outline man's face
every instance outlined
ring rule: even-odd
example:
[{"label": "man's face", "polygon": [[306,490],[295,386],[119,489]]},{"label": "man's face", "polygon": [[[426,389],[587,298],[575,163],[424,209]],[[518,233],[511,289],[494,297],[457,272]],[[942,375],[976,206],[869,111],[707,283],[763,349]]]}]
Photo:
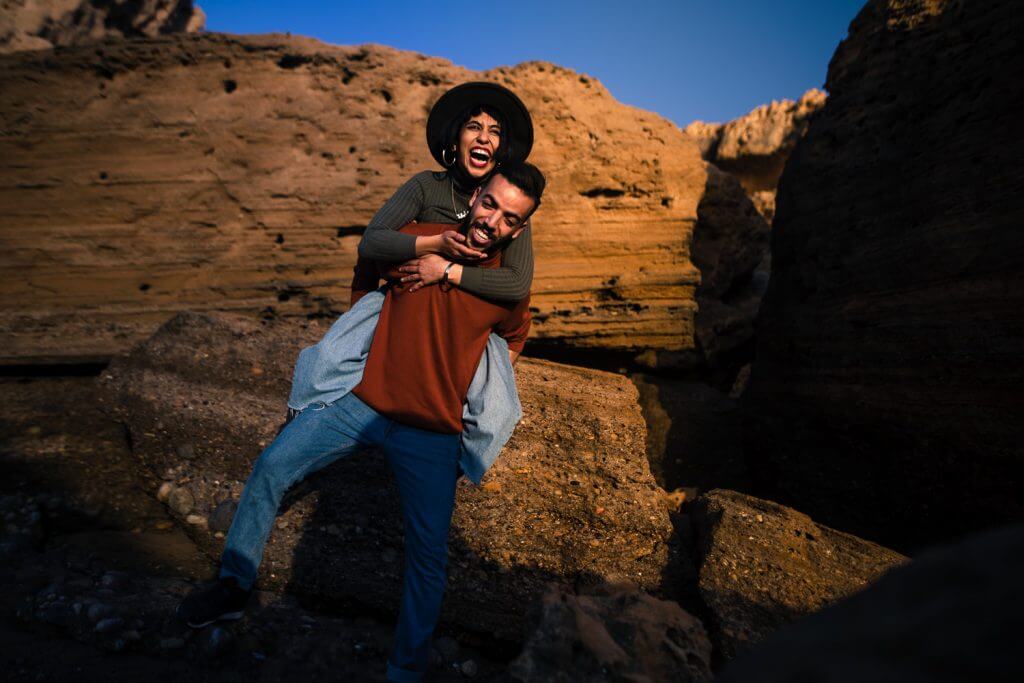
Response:
[{"label": "man's face", "polygon": [[481,251],[493,252],[517,237],[525,227],[525,221],[534,207],[535,201],[498,173],[483,186],[476,189],[471,199],[471,210],[466,222],[465,232],[468,246]]},{"label": "man's face", "polygon": [[502,131],[497,121],[484,111],[468,120],[461,128],[458,143],[459,163],[469,176],[476,178],[483,178],[495,168],[495,160],[494,156],[500,143]]}]

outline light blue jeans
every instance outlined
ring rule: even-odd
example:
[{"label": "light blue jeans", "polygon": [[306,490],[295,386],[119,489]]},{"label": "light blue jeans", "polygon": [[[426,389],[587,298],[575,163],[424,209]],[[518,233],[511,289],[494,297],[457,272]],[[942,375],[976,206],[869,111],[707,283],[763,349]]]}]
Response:
[{"label": "light blue jeans", "polygon": [[350,392],[332,404],[317,402],[301,411],[260,455],[246,483],[227,538],[221,562],[220,577],[234,576],[243,589],[252,586],[281,501],[288,488],[305,477],[364,446],[380,446],[394,472],[399,489],[405,536],[405,560],[402,598],[393,650],[388,662],[387,677],[389,681],[420,681],[427,667],[431,635],[439,617],[446,580],[447,542],[459,472],[460,436],[427,431],[397,423],[372,409]]}]

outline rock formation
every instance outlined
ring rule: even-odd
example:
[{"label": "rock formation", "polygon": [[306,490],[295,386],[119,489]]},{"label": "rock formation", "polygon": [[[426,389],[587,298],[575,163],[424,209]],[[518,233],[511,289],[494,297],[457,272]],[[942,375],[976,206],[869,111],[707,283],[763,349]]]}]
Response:
[{"label": "rock formation", "polygon": [[[662,595],[677,595],[686,577],[686,560],[670,542],[672,527],[644,455],[645,430],[634,386],[618,375],[526,359],[516,366],[524,419],[481,487],[461,481],[451,536],[446,619],[464,627],[519,639],[526,610],[541,597],[548,581],[577,583],[626,582]],[[300,347],[318,340],[325,326],[181,314],[104,373],[105,403],[129,427],[140,476],[213,559],[219,558],[232,510],[255,459],[283,420],[290,372]],[[381,455],[366,453],[343,460],[313,476],[286,497],[265,553],[258,582],[265,589],[286,589],[325,601],[356,602],[386,611],[397,610],[402,563],[401,524],[392,477]]]},{"label": "rock formation", "polygon": [[634,589],[616,587],[595,595],[578,595],[562,590],[554,590],[544,597],[540,624],[508,671],[508,679],[525,683],[571,683],[582,680],[606,683],[624,681],[675,681],[693,683],[710,680],[711,646],[701,622],[670,601],[659,600]]},{"label": "rock formation", "polygon": [[204,12],[190,0],[0,0],[0,53],[28,50],[50,49],[56,46],[82,45],[112,37],[132,38],[202,30],[205,20]]},{"label": "rock formation", "polygon": [[[111,42],[98,46],[0,56],[0,119],[7,134],[0,141],[0,206],[4,212],[0,328],[4,359],[23,361],[106,357],[126,351],[179,310],[225,310],[256,316],[333,316],[346,308],[355,248],[363,227],[396,187],[414,172],[434,166],[424,142],[425,117],[433,101],[454,83],[483,78],[507,84],[520,94],[533,113],[538,141],[531,159],[547,172],[549,192],[535,222],[534,337],[577,348],[697,350],[695,295],[702,276],[690,255],[708,185],[724,195],[709,204],[718,224],[753,238],[768,230],[737,189],[714,181],[691,139],[661,117],[617,103],[599,83],[580,73],[537,62],[477,74],[446,61],[382,47],[343,47],[282,35],[240,37],[205,33]],[[750,265],[715,263],[715,282],[748,281]]]},{"label": "rock formation", "polygon": [[756,358],[744,398],[749,417],[748,458],[761,466],[760,480],[774,486],[772,496],[829,524],[902,549],[1024,516],[1021,498],[1024,386],[1024,256],[1020,227],[1024,217],[1024,171],[1018,161],[1023,142],[1018,113],[1024,109],[1024,52],[1021,48],[1019,9],[1014,3],[872,0],[861,11],[831,62],[827,84],[830,99],[794,152],[781,179],[772,238],[773,270],[758,321]]},{"label": "rock formation", "polygon": [[814,116],[824,105],[827,96],[821,91],[811,88],[798,101],[786,100],[776,101],[757,107],[746,115],[724,124],[694,121],[683,130],[697,141],[703,158],[737,177],[761,213],[770,221],[774,214],[776,187],[786,161],[797,143],[805,134]]},{"label": "rock formation", "polygon": [[721,683],[812,681],[823,683],[858,683],[864,681],[900,681],[910,683],[951,683],[963,681],[1016,681],[1020,676],[1020,656],[1017,645],[1022,626],[1021,610],[1024,596],[1019,576],[1024,553],[1024,528],[1018,525],[987,533],[925,553],[905,567],[895,569],[865,591],[785,629],[737,659],[715,679]]},{"label": "rock formation", "polygon": [[700,593],[712,616],[712,637],[719,654],[728,660],[786,624],[861,590],[888,570],[905,562],[906,557],[875,544],[818,524],[805,515],[775,503],[735,492],[717,489],[698,499],[694,515],[698,540],[700,569],[699,582]]}]

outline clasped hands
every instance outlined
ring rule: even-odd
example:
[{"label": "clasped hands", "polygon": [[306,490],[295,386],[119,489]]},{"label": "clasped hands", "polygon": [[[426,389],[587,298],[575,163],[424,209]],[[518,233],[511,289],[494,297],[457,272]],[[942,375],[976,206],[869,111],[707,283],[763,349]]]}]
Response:
[{"label": "clasped hands", "polygon": [[406,262],[398,268],[399,272],[406,274],[399,280],[403,283],[414,283],[407,291],[412,292],[424,287],[441,281],[446,267],[453,261],[469,261],[482,259],[487,254],[467,246],[465,236],[453,230],[449,230],[437,236],[437,244],[433,246],[435,253],[428,253]]}]

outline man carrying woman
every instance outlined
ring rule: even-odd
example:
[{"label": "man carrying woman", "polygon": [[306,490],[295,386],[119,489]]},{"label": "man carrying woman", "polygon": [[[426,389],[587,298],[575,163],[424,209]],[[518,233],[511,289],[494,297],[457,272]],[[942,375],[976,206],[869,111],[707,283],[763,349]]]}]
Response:
[{"label": "man carrying woman", "polygon": [[[422,172],[403,185],[374,218],[360,246],[361,257],[353,287],[354,306],[316,346],[304,350],[297,365],[289,405],[293,418],[260,456],[245,487],[226,542],[217,584],[187,597],[178,612],[192,627],[242,616],[281,498],[292,484],[365,445],[381,446],[398,480],[406,537],[406,560],[401,611],[387,671],[389,681],[421,680],[426,667],[430,636],[438,618],[444,588],[448,533],[457,479],[463,472],[477,483],[512,428],[502,428],[481,450],[471,438],[480,421],[467,419],[474,392],[487,391],[477,382],[483,363],[491,363],[498,371],[483,374],[510,391],[518,414],[510,363],[520,352],[529,330],[528,289],[533,267],[528,222],[544,194],[544,178],[535,167],[521,162],[532,146],[532,126],[526,109],[513,93],[495,84],[475,83],[452,88],[435,106],[428,121],[428,144],[447,172]],[[381,275],[390,285],[373,293]],[[395,221],[419,221],[396,231]]]}]

